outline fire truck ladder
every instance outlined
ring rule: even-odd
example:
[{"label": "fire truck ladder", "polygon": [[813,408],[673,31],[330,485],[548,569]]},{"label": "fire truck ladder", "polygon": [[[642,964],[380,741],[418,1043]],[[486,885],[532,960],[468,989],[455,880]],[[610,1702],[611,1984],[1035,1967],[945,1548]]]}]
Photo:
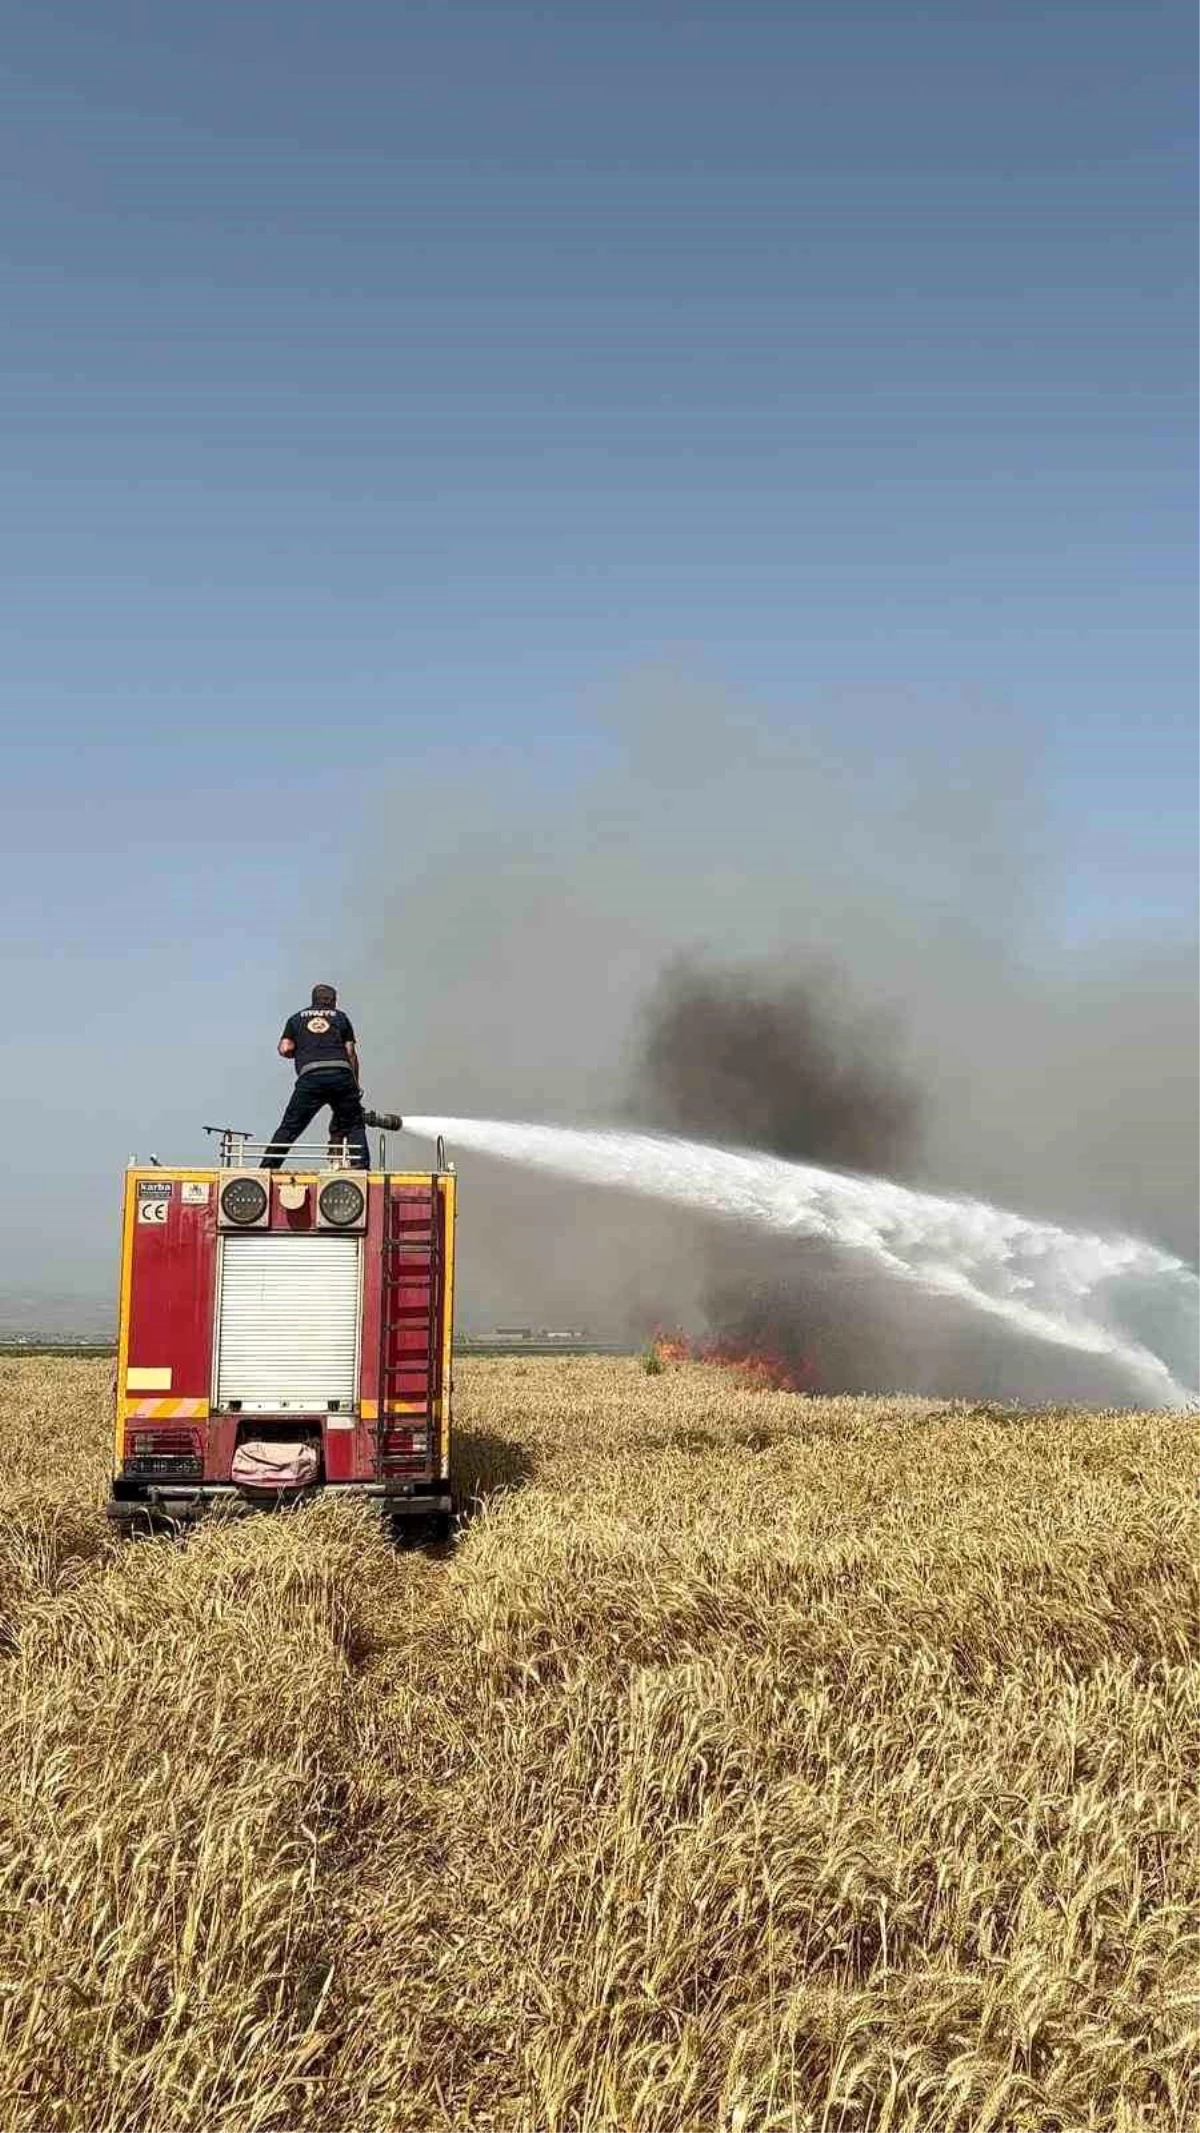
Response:
[{"label": "fire truck ladder", "polygon": [[[437,1404],[442,1385],[443,1200],[432,1175],[427,1186],[398,1185],[385,1176],[379,1356],[379,1403],[376,1466],[382,1480],[436,1472],[438,1416]],[[414,1451],[409,1440],[414,1432],[425,1432],[428,1451]]]}]

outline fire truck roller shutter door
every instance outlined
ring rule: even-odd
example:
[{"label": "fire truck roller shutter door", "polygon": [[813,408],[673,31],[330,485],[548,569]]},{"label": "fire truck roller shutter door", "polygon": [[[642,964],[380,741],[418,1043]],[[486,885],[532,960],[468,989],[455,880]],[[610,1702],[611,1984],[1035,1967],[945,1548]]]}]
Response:
[{"label": "fire truck roller shutter door", "polygon": [[223,1237],[217,1335],[217,1406],[225,1409],[232,1401],[259,1412],[269,1408],[325,1410],[332,1401],[349,1408],[356,1396],[361,1302],[361,1244],[359,1238],[326,1232],[297,1235],[228,1233]]}]

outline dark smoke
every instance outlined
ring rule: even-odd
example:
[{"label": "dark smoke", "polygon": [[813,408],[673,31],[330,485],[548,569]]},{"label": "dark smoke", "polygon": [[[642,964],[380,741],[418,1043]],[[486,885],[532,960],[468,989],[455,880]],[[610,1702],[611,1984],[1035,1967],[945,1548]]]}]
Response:
[{"label": "dark smoke", "polygon": [[[690,1138],[753,1148],[793,1161],[920,1182],[922,1094],[903,1059],[903,1037],[897,1021],[854,1003],[848,981],[827,965],[798,975],[675,959],[655,986],[640,1015],[630,1109],[640,1122]],[[854,1254],[811,1241],[789,1242],[721,1225],[700,1244],[699,1302],[710,1334],[738,1349],[781,1358],[806,1382],[827,1391],[952,1390],[975,1397],[1110,1398],[1113,1388],[1105,1367],[1048,1353],[1013,1353],[1012,1341],[944,1301],[897,1290],[862,1269]]]},{"label": "dark smoke", "polygon": [[[697,1140],[744,1146],[813,1165],[898,1177],[911,1172],[919,1147],[921,1094],[902,1063],[897,1022],[854,1005],[845,982],[828,965],[798,974],[726,967],[709,968],[682,957],[669,966],[642,1009],[630,1109],[641,1122]],[[787,1244],[723,1228],[702,1245],[701,1305],[711,1334],[737,1347],[782,1358],[826,1389],[860,1389],[873,1378],[886,1382],[894,1368],[887,1317],[848,1256],[812,1242]]]},{"label": "dark smoke", "polygon": [[919,1090],[894,1055],[898,1038],[892,1021],[848,1008],[840,984],[827,969],[772,982],[762,973],[702,967],[688,958],[671,963],[643,1010],[632,1105],[643,1122],[698,1140],[731,1142],[822,1166],[898,1176],[908,1170],[916,1151],[921,1105]]}]

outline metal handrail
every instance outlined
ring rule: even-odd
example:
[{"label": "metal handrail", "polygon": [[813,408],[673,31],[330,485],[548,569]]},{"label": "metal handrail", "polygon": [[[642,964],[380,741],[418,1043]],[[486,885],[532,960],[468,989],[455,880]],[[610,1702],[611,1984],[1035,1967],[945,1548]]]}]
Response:
[{"label": "metal handrail", "polygon": [[[327,1134],[318,1139],[299,1138],[283,1151],[278,1167],[281,1172],[309,1172],[338,1171],[358,1167],[351,1162],[348,1145],[345,1141],[335,1142]],[[218,1142],[216,1167],[223,1169],[259,1168],[266,1154],[275,1152],[277,1144],[272,1139],[258,1139],[247,1130],[207,1125],[202,1130]],[[447,1162],[444,1139],[438,1134],[433,1170],[440,1173],[454,1168]],[[143,1163],[136,1155],[129,1156],[127,1168],[163,1167],[161,1159],[152,1153]],[[380,1133],[377,1169],[388,1170],[386,1134]],[[387,1114],[368,1114],[368,1123],[374,1125],[391,1115]],[[416,1170],[423,1172],[427,1166],[419,1165]]]},{"label": "metal handrail", "polygon": [[[323,1138],[319,1141],[297,1139],[282,1152],[279,1168],[283,1170],[338,1170],[351,1168],[347,1144]],[[275,1151],[277,1145],[271,1140],[260,1140],[239,1136],[227,1155],[222,1151],[221,1168],[258,1167],[264,1156]]]},{"label": "metal handrail", "polygon": [[[327,1136],[319,1140],[299,1138],[283,1151],[280,1171],[326,1171],[352,1168],[346,1142],[333,1143]],[[261,1140],[235,1129],[206,1127],[205,1132],[219,1139],[218,1161],[210,1167],[227,1168],[257,1168],[265,1155],[275,1150],[277,1144],[271,1139]],[[143,1159],[132,1153],[128,1159],[127,1168],[177,1168],[154,1153]]]}]

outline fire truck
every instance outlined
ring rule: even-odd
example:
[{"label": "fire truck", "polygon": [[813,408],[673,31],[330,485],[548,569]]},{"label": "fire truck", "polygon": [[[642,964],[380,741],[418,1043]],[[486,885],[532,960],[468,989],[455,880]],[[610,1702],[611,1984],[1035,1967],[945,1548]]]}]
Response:
[{"label": "fire truck", "polygon": [[394,1532],[431,1540],[449,1530],[451,1393],[456,1179],[440,1139],[431,1171],[390,1171],[382,1135],[377,1169],[351,1169],[344,1149],[295,1147],[277,1172],[257,1167],[264,1148],[233,1129],[219,1128],[219,1160],[212,1167],[176,1168],[132,1160],[125,1176],[113,1473],[108,1514],[117,1527],[128,1532],[187,1525],[214,1511],[238,1513],[296,1503],[323,1491],[366,1500]]}]

